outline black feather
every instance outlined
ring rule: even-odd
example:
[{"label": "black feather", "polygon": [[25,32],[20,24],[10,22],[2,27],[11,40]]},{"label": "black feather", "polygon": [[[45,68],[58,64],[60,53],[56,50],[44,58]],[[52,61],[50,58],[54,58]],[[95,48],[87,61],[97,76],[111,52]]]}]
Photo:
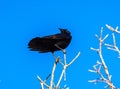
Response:
[{"label": "black feather", "polygon": [[[60,49],[61,48],[64,49],[68,46],[71,41],[72,36],[71,36],[70,32],[66,29],[59,28],[59,30],[62,32],[60,33],[48,36],[40,37],[32,38],[34,39],[30,40],[30,42],[28,44],[28,49],[29,47],[31,51],[38,51],[42,53],[48,52],[52,52],[60,50]],[[58,47],[57,47],[54,45],[57,45],[58,46]],[[60,48],[59,47],[58,49],[59,46]]]}]

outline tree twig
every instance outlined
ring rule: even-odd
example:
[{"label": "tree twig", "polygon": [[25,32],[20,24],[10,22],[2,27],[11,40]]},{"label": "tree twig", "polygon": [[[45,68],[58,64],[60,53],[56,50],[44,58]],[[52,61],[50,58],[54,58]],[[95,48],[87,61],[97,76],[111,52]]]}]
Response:
[{"label": "tree twig", "polygon": [[[54,55],[55,61],[53,65],[51,76],[50,83],[50,85],[49,85],[45,83],[50,76],[49,74],[46,79],[43,81],[38,75],[37,78],[40,82],[40,84],[42,88],[42,89],[46,89],[43,87],[45,86],[49,89],[60,89],[60,84],[62,80],[63,76],[64,77],[64,81],[66,81],[66,70],[76,59],[80,56],[80,52],[78,52],[78,53],[67,65],[66,56],[66,50],[64,50],[63,54],[64,52],[64,61],[62,61],[64,62],[60,61],[60,57],[56,58]],[[58,61],[62,66],[63,68],[61,72],[60,76],[56,85],[54,84],[54,80],[55,72],[57,65]],[[69,89],[69,87],[64,86],[65,89]]]},{"label": "tree twig", "polygon": [[[108,68],[104,60],[102,53],[102,47],[106,38],[108,37],[108,33],[104,38],[102,35],[103,32],[103,28],[101,28],[100,34],[100,38],[98,35],[95,35],[96,37],[99,41],[99,48],[98,49],[92,48],[91,49],[97,52],[99,55],[101,62],[97,62],[97,64],[93,66],[94,70],[90,70],[88,71],[96,73],[101,77],[98,79],[91,80],[88,82],[94,82],[95,83],[100,82],[104,82],[108,85],[110,89],[115,89],[116,88],[111,81],[111,74],[110,76]],[[102,66],[104,70],[105,75],[106,73],[107,78],[106,79],[100,71]],[[112,31],[114,30],[112,29],[111,29]],[[108,27],[110,28],[109,25]],[[98,68],[96,67],[99,66]]]},{"label": "tree twig", "polygon": [[118,53],[118,58],[120,58],[120,50],[117,45],[115,35],[116,34],[112,33],[113,43],[113,45],[109,44],[105,44],[106,47],[107,45],[107,49],[115,51]]},{"label": "tree twig", "polygon": [[59,87],[60,83],[65,72],[66,72],[66,68],[70,66],[80,55],[80,52],[78,52],[78,54],[73,58],[71,62],[67,64],[66,61],[66,55],[64,55],[64,62],[65,62],[63,66],[63,70],[62,71],[58,81],[56,87]]}]

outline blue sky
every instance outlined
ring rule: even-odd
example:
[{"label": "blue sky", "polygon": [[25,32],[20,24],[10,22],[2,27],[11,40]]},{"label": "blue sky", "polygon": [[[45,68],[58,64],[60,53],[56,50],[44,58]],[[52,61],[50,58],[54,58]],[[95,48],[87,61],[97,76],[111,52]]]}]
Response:
[{"label": "blue sky", "polygon": [[[53,34],[59,32],[58,28],[68,28],[71,33],[73,37],[71,43],[66,50],[67,50],[67,61],[69,62],[80,50],[81,56],[68,68],[67,73],[67,80],[66,84],[72,89],[103,89],[104,85],[102,82],[96,85],[92,83],[88,83],[88,80],[97,78],[99,77],[95,74],[88,72],[88,69],[92,69],[92,67],[96,62],[99,58],[97,54],[90,50],[90,46],[98,48],[98,42],[94,36],[94,34],[99,33],[101,26],[105,28],[104,35],[108,32],[111,36],[111,32],[107,29],[105,27],[105,24],[108,24],[114,27],[120,26],[120,8],[119,10],[120,0],[102,0],[98,1],[94,0],[1,0],[0,3],[0,42],[1,40],[0,47],[0,89],[40,89],[39,81],[37,80],[36,75],[40,76],[44,79],[51,71],[52,66],[54,61],[53,62],[53,57],[51,53],[41,54],[37,52],[30,52],[27,46],[29,40],[37,36],[43,36]],[[112,76],[113,83],[118,87],[120,87],[120,79],[119,75],[120,75],[119,69],[120,59],[117,58],[117,53],[104,49],[105,56],[105,60],[108,67]],[[55,55],[60,55],[58,56],[64,57],[61,51],[55,53]],[[111,42],[111,38],[107,38],[107,42]],[[57,70],[58,74],[61,71]],[[58,77],[58,75],[55,76]]]}]

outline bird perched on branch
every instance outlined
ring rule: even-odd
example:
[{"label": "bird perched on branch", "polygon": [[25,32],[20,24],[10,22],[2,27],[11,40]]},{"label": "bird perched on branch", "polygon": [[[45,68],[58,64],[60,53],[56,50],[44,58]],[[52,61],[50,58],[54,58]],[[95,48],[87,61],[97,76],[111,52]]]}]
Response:
[{"label": "bird perched on branch", "polygon": [[59,28],[59,29],[61,33],[51,35],[42,37],[38,37],[34,38],[31,40],[30,41],[28,44],[28,49],[29,47],[31,51],[39,51],[41,53],[51,52],[54,53],[56,51],[62,50],[62,51],[68,46],[71,41],[71,39],[72,37],[70,32],[66,29]]}]

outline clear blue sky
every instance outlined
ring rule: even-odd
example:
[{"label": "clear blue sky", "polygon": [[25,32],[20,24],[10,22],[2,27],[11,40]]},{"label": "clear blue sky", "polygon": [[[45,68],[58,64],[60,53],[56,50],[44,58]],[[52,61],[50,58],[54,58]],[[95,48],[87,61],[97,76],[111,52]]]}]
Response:
[{"label": "clear blue sky", "polygon": [[[41,54],[37,52],[31,52],[27,47],[29,40],[37,36],[43,36],[53,34],[59,32],[58,28],[67,28],[72,34],[73,38],[71,43],[66,50],[67,50],[67,61],[70,61],[80,50],[81,56],[71,65],[67,71],[67,85],[72,89],[103,89],[104,84],[100,83],[96,85],[92,83],[88,83],[88,80],[98,78],[95,74],[88,72],[88,69],[92,69],[92,67],[96,62],[99,58],[97,54],[89,49],[92,46],[98,48],[98,42],[94,36],[95,33],[99,33],[102,26],[106,29],[104,35],[111,32],[104,27],[106,23],[114,27],[120,26],[120,0],[98,0],[100,1],[94,0],[1,0],[0,3],[0,89],[40,89],[39,81],[37,80],[36,75],[42,76],[43,80],[51,71],[52,65],[54,60],[52,54],[50,53]],[[120,75],[119,69],[120,65],[120,59],[117,59],[117,53],[109,51],[104,51],[105,55],[106,62],[110,70],[110,74],[112,74],[112,78],[113,82],[116,86],[120,87],[120,79],[119,75]],[[63,56],[61,51],[54,53],[57,55]],[[59,74],[59,69],[58,72]]]}]

